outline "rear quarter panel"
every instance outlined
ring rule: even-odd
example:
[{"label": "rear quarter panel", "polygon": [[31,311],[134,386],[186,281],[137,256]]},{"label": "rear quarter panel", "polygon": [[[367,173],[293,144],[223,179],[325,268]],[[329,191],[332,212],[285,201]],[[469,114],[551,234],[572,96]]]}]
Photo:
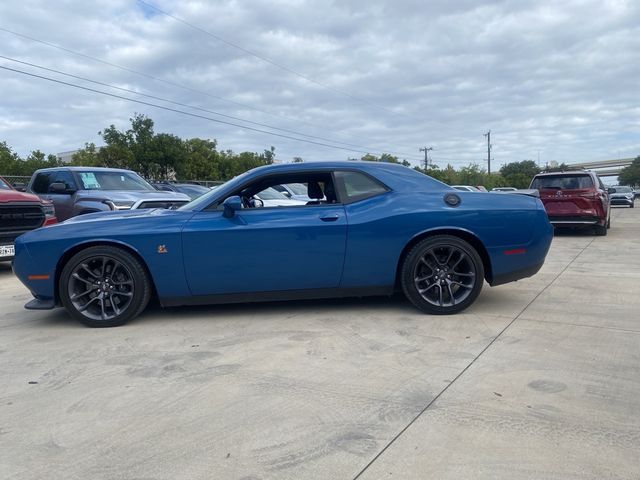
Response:
[{"label": "rear quarter panel", "polygon": [[[342,286],[392,285],[395,281],[396,270],[403,250],[413,239],[422,235],[446,230],[471,233],[484,245],[490,259],[493,276],[501,275],[543,261],[552,237],[552,230],[541,202],[535,198],[522,195],[499,195],[487,193],[461,192],[447,189],[439,191],[414,193],[392,192],[348,205],[346,209],[349,223],[346,255]],[[462,199],[458,207],[449,207],[443,200],[446,193],[455,193]],[[504,252],[524,248],[526,253],[517,255],[505,255]]]}]

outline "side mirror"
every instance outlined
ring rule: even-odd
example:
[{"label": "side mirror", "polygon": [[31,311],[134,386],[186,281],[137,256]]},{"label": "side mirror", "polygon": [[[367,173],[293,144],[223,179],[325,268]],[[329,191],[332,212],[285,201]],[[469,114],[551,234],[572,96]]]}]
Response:
[{"label": "side mirror", "polygon": [[49,189],[48,189],[50,193],[63,194],[69,194],[73,193],[73,191],[67,188],[67,187],[64,183],[60,182],[55,182],[50,184]]},{"label": "side mirror", "polygon": [[283,193],[286,197],[290,198],[292,197],[291,193],[287,191],[282,191],[284,192],[280,192]]},{"label": "side mirror", "polygon": [[610,188],[612,187],[608,188],[607,189],[607,193],[610,194],[615,193],[615,188]]},{"label": "side mirror", "polygon": [[223,204],[223,216],[226,218],[232,218],[235,214],[235,212],[242,209],[242,199],[238,196],[231,196],[224,200]]}]

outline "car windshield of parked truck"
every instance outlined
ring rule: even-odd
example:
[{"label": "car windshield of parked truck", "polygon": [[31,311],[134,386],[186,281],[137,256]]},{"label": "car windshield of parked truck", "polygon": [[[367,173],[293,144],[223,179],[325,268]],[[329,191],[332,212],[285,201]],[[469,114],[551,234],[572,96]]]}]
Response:
[{"label": "car windshield of parked truck", "polygon": [[556,189],[560,190],[581,189],[585,189],[593,187],[593,181],[589,175],[580,175],[570,174],[568,175],[553,175],[537,177],[533,180],[530,188],[539,190],[544,189]]},{"label": "car windshield of parked truck", "polygon": [[82,189],[89,190],[155,190],[152,186],[139,176],[131,172],[101,171],[81,171],[79,175],[82,185]]},{"label": "car windshield of parked truck", "polygon": [[632,191],[633,190],[629,187],[627,186],[616,186],[618,187],[614,187],[614,193],[631,193]]}]

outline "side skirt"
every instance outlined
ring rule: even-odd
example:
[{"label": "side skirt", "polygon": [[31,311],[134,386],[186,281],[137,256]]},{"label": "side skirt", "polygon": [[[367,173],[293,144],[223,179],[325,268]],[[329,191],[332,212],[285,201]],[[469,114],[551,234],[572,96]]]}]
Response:
[{"label": "side skirt", "polygon": [[278,291],[240,293],[174,297],[166,297],[160,298],[160,302],[163,307],[168,307],[186,305],[197,305],[241,303],[295,300],[336,298],[376,296],[389,296],[393,294],[394,290],[393,286],[386,286],[384,287],[327,288],[323,289],[313,289]]}]

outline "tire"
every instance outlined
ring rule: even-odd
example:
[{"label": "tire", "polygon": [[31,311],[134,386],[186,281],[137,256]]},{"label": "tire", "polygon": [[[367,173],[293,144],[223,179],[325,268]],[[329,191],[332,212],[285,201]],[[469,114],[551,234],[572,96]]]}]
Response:
[{"label": "tire", "polygon": [[633,201],[630,205],[630,208],[634,208],[634,203]]},{"label": "tire", "polygon": [[426,313],[440,315],[455,314],[469,307],[479,295],[484,281],[484,269],[482,261],[476,250],[468,243],[458,237],[447,235],[438,235],[422,240],[409,251],[403,262],[401,270],[401,286],[406,297],[416,307]]},{"label": "tire", "polygon": [[606,236],[608,231],[607,227],[606,225],[602,226],[600,225],[596,225],[595,227],[595,231],[596,235],[601,236]]},{"label": "tire", "polygon": [[60,276],[58,291],[61,302],[71,316],[85,325],[91,327],[111,327],[123,325],[140,314],[148,304],[152,289],[151,282],[144,266],[135,256],[120,248],[111,246],[93,246],[74,254],[65,265]]}]

